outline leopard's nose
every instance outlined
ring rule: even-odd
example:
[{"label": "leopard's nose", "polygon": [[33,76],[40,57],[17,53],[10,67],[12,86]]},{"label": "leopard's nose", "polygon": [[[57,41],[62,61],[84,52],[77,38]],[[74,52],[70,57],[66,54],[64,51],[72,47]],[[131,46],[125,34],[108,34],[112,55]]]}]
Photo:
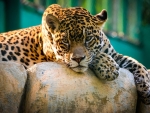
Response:
[{"label": "leopard's nose", "polygon": [[78,63],[80,63],[84,58],[85,60],[85,56],[81,57],[76,57],[70,58],[73,60],[77,62]]}]

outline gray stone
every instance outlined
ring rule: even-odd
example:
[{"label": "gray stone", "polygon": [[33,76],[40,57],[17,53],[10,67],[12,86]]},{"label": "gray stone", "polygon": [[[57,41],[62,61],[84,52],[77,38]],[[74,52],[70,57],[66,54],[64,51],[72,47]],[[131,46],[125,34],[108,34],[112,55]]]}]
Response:
[{"label": "gray stone", "polygon": [[28,70],[28,72],[29,76],[27,85],[25,103],[23,112],[26,113],[37,113],[35,112],[42,113],[135,113],[136,111],[136,106],[137,96],[136,87],[134,83],[134,78],[132,74],[128,71],[124,69],[120,69],[120,75],[116,80],[112,81],[108,81],[99,80],[89,69],[87,72],[83,73],[77,73],[73,71],[64,65],[55,63],[53,62],[48,62],[46,63],[42,63],[35,65]]},{"label": "gray stone", "polygon": [[27,77],[26,71],[22,65],[12,62],[0,62],[0,113],[18,113],[24,89]]}]

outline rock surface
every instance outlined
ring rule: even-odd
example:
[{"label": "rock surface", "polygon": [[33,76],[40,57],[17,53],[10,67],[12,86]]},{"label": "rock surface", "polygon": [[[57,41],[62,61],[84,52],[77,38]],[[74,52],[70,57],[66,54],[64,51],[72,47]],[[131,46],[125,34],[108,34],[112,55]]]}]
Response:
[{"label": "rock surface", "polygon": [[107,82],[102,80],[99,80],[89,69],[87,72],[83,73],[77,73],[66,67],[66,66],[55,63],[50,63],[46,62],[48,63],[42,63],[35,65],[28,70],[28,75],[29,73],[28,79],[25,99],[23,103],[24,103],[21,113],[37,113],[35,112],[41,113],[135,113],[136,111],[136,103],[137,97],[136,88],[134,83],[134,79],[131,73],[126,70],[122,69],[120,69],[120,75],[116,80]]},{"label": "rock surface", "polygon": [[0,62],[0,113],[18,113],[20,105],[21,102],[24,89],[27,77],[27,75],[26,71],[22,65],[16,63],[8,62]]}]

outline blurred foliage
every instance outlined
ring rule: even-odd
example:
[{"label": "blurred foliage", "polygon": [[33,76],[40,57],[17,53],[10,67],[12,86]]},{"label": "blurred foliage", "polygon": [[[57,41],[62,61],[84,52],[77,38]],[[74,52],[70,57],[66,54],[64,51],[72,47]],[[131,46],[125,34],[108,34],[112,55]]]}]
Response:
[{"label": "blurred foliage", "polygon": [[145,25],[150,25],[150,0],[143,0],[142,14],[142,24]]}]

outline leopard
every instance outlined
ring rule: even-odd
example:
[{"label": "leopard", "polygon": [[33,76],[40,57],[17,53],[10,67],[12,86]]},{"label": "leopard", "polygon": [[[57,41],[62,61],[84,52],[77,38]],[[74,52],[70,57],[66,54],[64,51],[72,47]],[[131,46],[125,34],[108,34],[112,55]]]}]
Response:
[{"label": "leopard", "polygon": [[73,7],[65,8],[57,4],[52,4],[45,10],[42,17],[42,21],[40,25],[30,27],[6,32],[0,34],[0,61],[11,61],[19,63],[23,65],[27,69],[28,69],[35,64],[43,62],[61,62],[65,64],[69,68],[76,72],[80,73],[84,73],[88,68],[92,70],[98,78],[103,80],[110,81],[115,80],[119,75],[119,71],[121,67],[131,72],[133,75],[135,83],[139,97],[143,103],[147,105],[150,104],[150,76],[146,67],[131,57],[123,55],[119,53],[114,49],[109,40],[103,31],[103,28],[107,20],[107,11],[104,9],[99,13],[93,16],[89,11],[82,7]]}]

